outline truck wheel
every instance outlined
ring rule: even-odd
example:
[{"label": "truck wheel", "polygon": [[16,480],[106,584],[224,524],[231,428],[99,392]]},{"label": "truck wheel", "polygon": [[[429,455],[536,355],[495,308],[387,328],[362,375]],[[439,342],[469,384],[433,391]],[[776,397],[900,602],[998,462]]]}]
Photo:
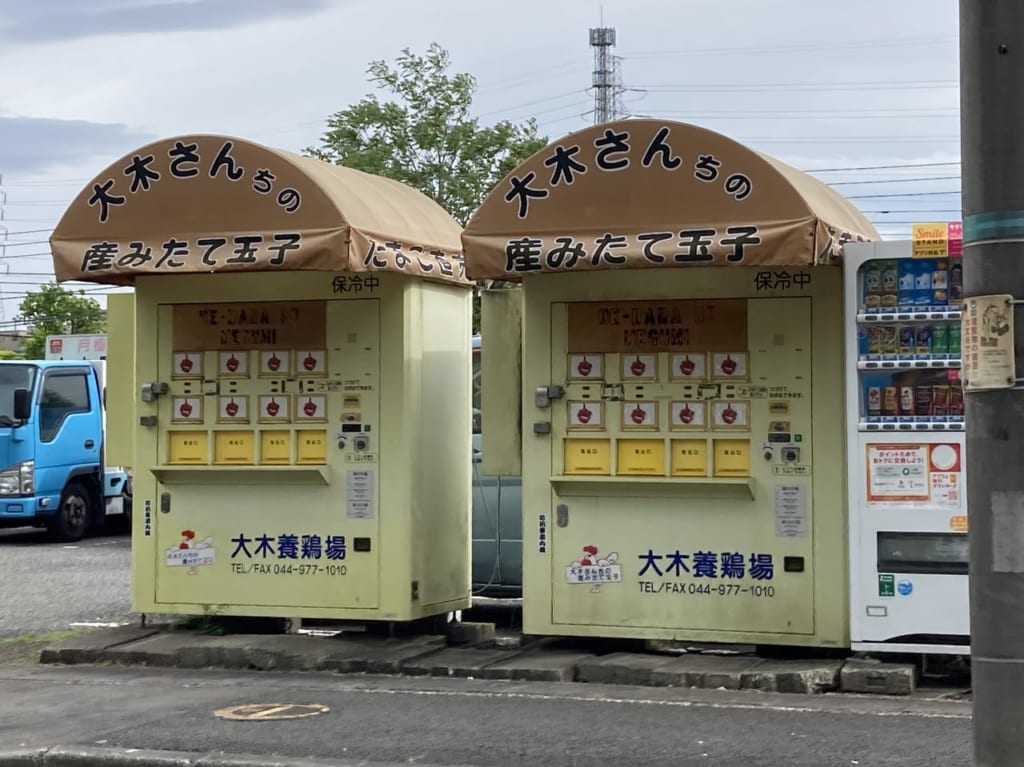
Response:
[{"label": "truck wheel", "polygon": [[61,496],[60,504],[56,517],[49,526],[50,533],[58,540],[64,542],[74,542],[83,538],[89,527],[93,513],[91,495],[85,486],[76,482],[71,482],[64,489]]},{"label": "truck wheel", "polygon": [[130,533],[132,530],[132,494],[125,492],[122,500],[124,512],[121,518],[121,523],[122,529]]}]

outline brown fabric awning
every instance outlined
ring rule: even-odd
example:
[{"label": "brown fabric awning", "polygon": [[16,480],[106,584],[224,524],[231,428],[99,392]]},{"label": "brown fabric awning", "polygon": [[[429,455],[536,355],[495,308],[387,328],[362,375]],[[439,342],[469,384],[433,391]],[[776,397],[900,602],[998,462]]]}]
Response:
[{"label": "brown fabric awning", "polygon": [[596,126],[564,136],[529,158],[499,183],[477,210],[462,235],[469,278],[515,280],[529,273],[622,268],[702,266],[800,266],[838,263],[844,242],[881,239],[872,224],[847,200],[819,180],[715,132],[683,123],[650,119],[628,119]]},{"label": "brown fabric awning", "polygon": [[402,183],[235,138],[207,135],[172,137],[147,145],[112,164],[77,194],[50,239],[58,282],[71,279],[128,285],[140,274],[310,270],[360,272],[394,271],[429,279],[467,285],[458,223],[434,201]]}]

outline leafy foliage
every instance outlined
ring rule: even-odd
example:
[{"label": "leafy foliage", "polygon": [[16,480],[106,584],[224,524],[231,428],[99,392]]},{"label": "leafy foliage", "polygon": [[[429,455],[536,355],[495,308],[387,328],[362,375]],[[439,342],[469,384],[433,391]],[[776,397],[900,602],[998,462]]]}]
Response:
[{"label": "leafy foliage", "polygon": [[31,330],[25,340],[23,356],[27,359],[42,359],[45,355],[45,338],[49,335],[104,332],[105,328],[105,315],[98,301],[86,296],[83,290],[74,291],[65,289],[52,282],[40,286],[39,291],[29,293],[20,304],[20,318],[31,326]]},{"label": "leafy foliage", "polygon": [[487,193],[509,172],[548,142],[538,135],[535,119],[519,125],[506,120],[486,127],[470,115],[477,80],[467,73],[449,74],[450,57],[447,51],[434,42],[423,56],[404,49],[393,66],[382,60],[371,62],[368,71],[370,83],[390,93],[394,100],[383,101],[371,93],[354,105],[333,114],[318,147],[307,148],[305,153],[323,160],[401,181],[431,197],[464,226]]}]

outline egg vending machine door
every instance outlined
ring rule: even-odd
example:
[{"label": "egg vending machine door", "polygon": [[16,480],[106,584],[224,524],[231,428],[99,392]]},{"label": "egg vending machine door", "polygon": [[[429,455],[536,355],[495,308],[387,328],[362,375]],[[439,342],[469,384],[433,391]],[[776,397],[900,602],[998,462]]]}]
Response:
[{"label": "egg vending machine door", "polygon": [[565,399],[553,406],[552,512],[547,532],[551,546],[552,614],[555,624],[616,627],[634,634],[658,631],[690,631],[708,637],[736,632],[751,636],[814,634],[814,513],[812,471],[812,327],[810,298],[739,299],[600,302],[556,305],[552,325],[552,381],[564,383]]},{"label": "egg vending machine door", "polygon": [[154,472],[159,480],[153,534],[157,537],[156,602],[163,604],[209,604],[232,608],[376,609],[379,599],[379,330],[377,299],[326,301],[282,301],[255,303],[187,304],[160,307],[159,380],[168,381],[169,392],[159,398],[159,441]]}]

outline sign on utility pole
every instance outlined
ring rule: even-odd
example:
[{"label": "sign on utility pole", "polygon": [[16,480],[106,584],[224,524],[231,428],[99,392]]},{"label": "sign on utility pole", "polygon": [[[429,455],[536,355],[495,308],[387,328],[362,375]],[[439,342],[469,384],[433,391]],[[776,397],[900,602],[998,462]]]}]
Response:
[{"label": "sign on utility pole", "polygon": [[1017,373],[1024,369],[1014,338],[1021,338],[1024,311],[1015,312],[1024,296],[1024,127],[1024,101],[1017,96],[1024,90],[1024,4],[1018,0],[960,0],[960,22],[963,243],[965,306],[963,322],[967,450],[967,489],[969,526],[971,640],[975,764],[979,767],[1009,767],[1024,764],[1024,483],[1024,393]]}]

